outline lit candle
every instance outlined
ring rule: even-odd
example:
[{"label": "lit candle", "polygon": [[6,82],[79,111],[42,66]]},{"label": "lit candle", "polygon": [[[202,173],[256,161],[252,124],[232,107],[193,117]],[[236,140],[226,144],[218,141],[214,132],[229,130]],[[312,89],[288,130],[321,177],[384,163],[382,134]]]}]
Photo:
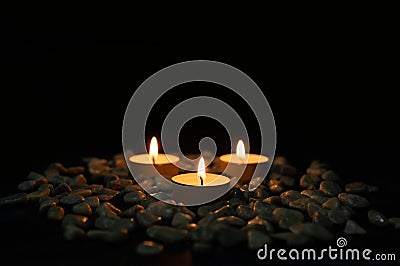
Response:
[{"label": "lit candle", "polygon": [[134,172],[140,173],[141,177],[148,177],[159,176],[160,174],[165,177],[170,178],[175,175],[179,174],[179,168],[174,165],[179,161],[179,157],[174,155],[168,154],[158,154],[158,144],[157,140],[154,136],[151,140],[149,150],[149,154],[139,154],[129,157],[129,161],[133,166],[137,170]]},{"label": "lit candle", "polygon": [[208,173],[205,172],[205,164],[202,156],[199,162],[198,169],[197,173],[190,173],[182,174],[172,177],[172,181],[178,184],[188,186],[194,186],[207,188],[214,187],[224,187],[229,188],[230,180],[228,177],[220,175]]},{"label": "lit candle", "polygon": [[269,162],[269,158],[267,156],[255,154],[249,154],[245,152],[245,147],[243,141],[239,139],[236,149],[236,154],[226,154],[219,157],[221,164],[221,172],[223,172],[227,175],[231,177],[236,181],[237,178],[240,184],[248,183],[251,179],[258,164],[265,164]]}]

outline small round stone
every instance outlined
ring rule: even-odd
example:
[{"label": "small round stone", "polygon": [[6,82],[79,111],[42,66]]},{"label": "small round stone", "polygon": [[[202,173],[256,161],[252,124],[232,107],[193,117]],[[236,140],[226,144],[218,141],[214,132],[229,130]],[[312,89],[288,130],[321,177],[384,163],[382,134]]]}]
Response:
[{"label": "small round stone", "polygon": [[262,247],[264,247],[265,244],[269,244],[271,243],[271,239],[269,235],[263,232],[255,230],[253,230],[247,232],[247,244],[248,248],[254,250],[254,249],[258,249]]},{"label": "small round stone", "polygon": [[349,234],[366,234],[367,232],[366,230],[359,225],[354,221],[352,220],[348,220],[344,229],[344,233]]},{"label": "small round stone", "polygon": [[172,220],[171,225],[174,227],[181,228],[192,222],[193,220],[192,216],[190,216],[190,215],[178,212],[178,213],[175,214]]},{"label": "small round stone", "polygon": [[53,206],[51,207],[50,207],[47,213],[47,215],[48,219],[53,220],[59,221],[63,219],[65,212],[63,208],[59,206]]},{"label": "small round stone", "polygon": [[338,198],[334,197],[333,197],[329,199],[322,204],[322,207],[325,208],[333,210],[334,209],[340,209],[341,205],[341,204]]},{"label": "small round stone", "polygon": [[149,256],[153,256],[159,254],[164,250],[164,246],[161,244],[156,242],[150,241],[143,241],[143,242],[139,244],[136,248],[136,252],[141,255]]},{"label": "small round stone", "polygon": [[[72,224],[84,229],[87,229],[90,225],[89,221],[87,217],[80,215],[72,214],[69,214],[65,215],[62,222],[62,226],[65,228],[67,226]],[[50,208],[49,212],[52,208],[54,208],[59,207],[57,206]]]},{"label": "small round stone", "polygon": [[128,238],[128,234],[127,230],[115,230],[111,231],[97,230],[90,230],[87,232],[87,236],[89,239],[100,240],[111,243],[119,243],[123,242]]},{"label": "small round stone", "polygon": [[343,204],[353,208],[365,208],[369,206],[369,201],[365,198],[355,194],[345,193],[340,193],[338,196],[338,198]]},{"label": "small round stone", "polygon": [[45,213],[48,212],[49,208],[50,208],[57,205],[58,204],[58,200],[53,198],[47,198],[49,199],[42,202],[40,202],[39,212],[41,213]]},{"label": "small round stone", "polygon": [[367,192],[368,187],[365,183],[361,182],[354,182],[346,184],[345,189],[346,192],[349,193],[355,193],[355,194]]},{"label": "small round stone", "polygon": [[342,190],[340,186],[336,183],[332,181],[324,181],[320,183],[320,185],[319,189],[324,192],[325,195],[331,197],[337,196],[338,194],[342,192]]},{"label": "small round stone", "polygon": [[96,210],[96,214],[100,216],[117,217],[121,212],[122,211],[110,203],[108,202],[103,202]]},{"label": "small round stone", "polygon": [[321,175],[322,180],[329,181],[336,181],[340,180],[340,178],[334,171],[330,170],[329,170],[325,172]]},{"label": "small round stone", "polygon": [[139,226],[143,228],[146,228],[151,226],[157,223],[161,222],[162,218],[159,216],[154,215],[146,211],[139,211],[136,215],[136,221]]},{"label": "small round stone", "polygon": [[96,196],[89,196],[91,197],[86,197],[84,201],[84,202],[88,203],[90,207],[95,209],[96,208],[100,205],[100,201],[98,197]]},{"label": "small round stone", "polygon": [[75,205],[74,204],[72,211],[77,214],[85,216],[89,216],[92,215],[92,210],[89,204],[85,202],[81,202],[83,203],[79,203]]},{"label": "small round stone", "polygon": [[246,221],[238,217],[234,216],[224,216],[226,217],[221,217],[216,220],[219,223],[225,224],[237,227],[241,227],[245,225],[246,225]]},{"label": "small round stone", "polygon": [[378,226],[384,227],[382,226],[387,226],[389,225],[389,221],[388,220],[384,215],[379,212],[375,210],[371,210],[369,211],[368,212],[368,218],[371,224]]},{"label": "small round stone", "polygon": [[22,182],[18,185],[18,189],[24,192],[29,192],[34,190],[36,186],[37,182],[36,180],[27,180]]},{"label": "small round stone", "polygon": [[337,209],[333,209],[333,210],[328,211],[328,216],[331,222],[335,224],[344,224],[347,220],[347,218],[342,211]]},{"label": "small round stone", "polygon": [[150,237],[160,241],[166,244],[173,244],[185,242],[188,238],[189,237],[188,232],[187,230],[180,229],[176,229],[172,227],[166,226],[154,225],[146,229],[146,234]]},{"label": "small round stone", "polygon": [[71,194],[66,196],[62,198],[61,197],[60,203],[66,205],[71,206],[80,203],[84,201],[84,197],[80,195],[77,195]]},{"label": "small round stone", "polygon": [[154,215],[159,216],[165,219],[172,219],[175,214],[177,211],[177,207],[174,205],[168,204],[164,202],[160,201],[156,201],[158,202],[151,203],[146,209],[146,211]]},{"label": "small round stone", "polygon": [[47,190],[39,191],[40,190],[33,192],[32,191],[29,195],[29,200],[33,202],[38,202],[41,198],[49,196],[51,191],[49,190],[51,189],[45,189]]},{"label": "small round stone", "polygon": [[67,225],[64,229],[64,233],[63,235],[65,240],[71,241],[72,240],[81,239],[85,237],[86,235],[84,230],[74,225]]},{"label": "small round stone", "polygon": [[136,205],[135,205],[127,209],[120,214],[121,216],[131,218],[135,217],[138,212],[143,211],[144,211],[144,207],[138,204]]},{"label": "small round stone", "polygon": [[243,205],[239,205],[236,209],[237,215],[241,218],[245,220],[249,220],[253,219],[256,215],[255,211],[253,211],[250,207]]},{"label": "small round stone", "polygon": [[144,192],[140,191],[135,191],[127,193],[124,197],[124,202],[130,205],[138,204],[140,201],[146,199],[146,194]]},{"label": "small round stone", "polygon": [[29,200],[29,198],[28,194],[24,193],[20,193],[13,195],[4,197],[0,199],[0,206],[17,206],[26,204]]}]

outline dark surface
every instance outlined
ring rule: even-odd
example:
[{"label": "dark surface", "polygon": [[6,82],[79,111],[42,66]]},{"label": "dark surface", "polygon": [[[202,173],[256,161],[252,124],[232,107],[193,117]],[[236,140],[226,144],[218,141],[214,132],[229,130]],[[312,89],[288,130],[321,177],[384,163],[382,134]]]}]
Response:
[{"label": "dark surface", "polygon": [[[392,56],[389,44],[382,39],[385,49],[369,43],[367,36],[334,41],[329,38],[316,42],[306,37],[295,45],[283,42],[271,48],[260,42],[245,46],[214,42],[106,41],[55,40],[51,41],[35,40],[31,35],[26,38],[18,27],[9,29],[1,42],[2,62],[6,67],[1,83],[3,93],[1,106],[2,120],[3,156],[0,196],[16,193],[18,182],[23,180],[30,170],[42,171],[50,162],[59,161],[69,165],[79,164],[83,156],[109,156],[122,151],[121,138],[122,120],[126,104],[137,86],[151,74],[171,64],[187,60],[208,59],[228,63],[247,73],[263,90],[272,108],[276,121],[278,138],[277,153],[286,156],[295,165],[304,170],[312,159],[322,159],[331,163],[345,180],[361,180],[380,186],[380,192],[372,196],[373,207],[388,216],[399,215],[398,144],[398,131],[395,127],[398,105],[392,91],[395,70],[390,63]],[[134,243],[118,246],[92,242],[63,242],[59,225],[48,222],[32,208],[0,208],[0,235],[4,246],[1,251],[0,264],[9,265],[78,265],[82,264],[101,265],[140,265],[139,260],[144,260],[134,253]],[[142,265],[228,265],[240,265],[256,263],[256,254],[240,247],[229,251],[217,251],[210,255],[194,255],[189,252],[170,251],[157,258],[147,259]],[[398,245],[399,231],[368,227],[369,235],[348,239],[350,247],[371,248],[388,253],[396,251],[400,258]],[[196,126],[184,129],[187,135],[200,132],[195,138],[211,135],[223,142],[222,133],[211,130],[198,131]],[[156,114],[148,129],[149,136],[159,134],[159,121]],[[178,94],[184,97],[204,93],[189,87],[178,89]],[[190,139],[182,136],[181,145],[191,153],[197,152]],[[171,96],[160,103],[159,110],[165,114],[175,97]],[[206,94],[223,97],[224,93],[204,84],[197,84],[206,89]],[[257,132],[249,121],[250,139],[257,143]],[[221,154],[230,149],[224,142],[217,151]],[[242,116],[247,117],[246,108],[238,108]],[[360,223],[367,220],[365,212],[359,217]],[[241,104],[234,99],[222,99],[235,104]]]}]

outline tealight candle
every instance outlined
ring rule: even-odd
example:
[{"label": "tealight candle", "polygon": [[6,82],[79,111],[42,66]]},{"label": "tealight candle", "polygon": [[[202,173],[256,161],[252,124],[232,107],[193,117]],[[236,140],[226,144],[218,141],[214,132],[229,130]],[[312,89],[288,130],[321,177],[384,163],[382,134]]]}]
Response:
[{"label": "tealight candle", "polygon": [[179,161],[179,157],[174,155],[168,154],[158,154],[158,145],[157,138],[153,137],[150,143],[149,154],[139,154],[129,157],[129,163],[133,164],[137,173],[140,173],[140,177],[150,177],[162,175],[163,176],[169,178],[178,174],[180,169],[174,165]]},{"label": "tealight candle", "polygon": [[220,175],[208,173],[205,172],[205,164],[204,159],[202,156],[199,162],[198,169],[197,173],[190,173],[182,174],[172,177],[172,181],[178,184],[188,186],[195,186],[201,188],[208,188],[214,187],[225,188],[229,189],[230,181],[228,177]]},{"label": "tealight candle", "polygon": [[264,164],[269,162],[269,158],[267,156],[255,154],[249,154],[245,153],[245,149],[243,141],[239,139],[236,149],[236,154],[226,154],[219,157],[221,165],[221,172],[223,172],[235,180],[239,178],[238,184],[248,183],[251,179],[253,175],[258,164]]}]

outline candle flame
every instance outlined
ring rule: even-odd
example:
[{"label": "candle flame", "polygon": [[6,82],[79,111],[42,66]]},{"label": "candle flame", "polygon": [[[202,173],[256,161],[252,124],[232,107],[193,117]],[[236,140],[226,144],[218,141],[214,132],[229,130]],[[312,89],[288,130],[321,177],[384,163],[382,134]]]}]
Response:
[{"label": "candle flame", "polygon": [[204,159],[202,156],[201,158],[198,165],[198,172],[197,174],[199,181],[200,184],[203,185],[206,179],[205,164]]},{"label": "candle flame", "polygon": [[244,142],[241,140],[239,140],[236,148],[236,154],[240,159],[244,160],[245,158],[245,151]]},{"label": "candle flame", "polygon": [[158,154],[158,143],[156,137],[152,137],[150,144],[149,154],[152,161],[155,162],[157,160]]}]

